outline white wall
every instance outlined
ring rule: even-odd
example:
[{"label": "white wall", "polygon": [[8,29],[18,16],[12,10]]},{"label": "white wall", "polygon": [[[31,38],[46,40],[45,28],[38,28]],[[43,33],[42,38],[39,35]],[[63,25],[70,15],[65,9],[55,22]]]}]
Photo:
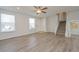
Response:
[{"label": "white wall", "polygon": [[27,22],[28,18],[22,15],[16,14],[16,21],[15,19],[16,23],[16,26],[15,24],[16,28],[16,31],[12,32],[0,33],[0,40],[3,39],[14,37],[19,36],[26,34],[28,34],[28,27]]},{"label": "white wall", "polygon": [[39,25],[40,29],[38,30],[45,32],[46,32],[46,18],[41,18],[40,21],[40,27]]},{"label": "white wall", "polygon": [[6,11],[1,10],[1,13],[5,13],[15,15],[16,19],[15,18],[16,24],[16,31],[12,32],[0,33],[0,40],[14,37],[28,34],[34,33],[42,30],[39,28],[43,25],[42,23],[40,27],[40,23],[43,21],[39,22],[41,21],[37,18],[35,18],[36,20],[36,27],[35,31],[30,31],[29,28],[29,22],[28,22],[30,17],[32,16],[23,15],[23,14],[14,13]]},{"label": "white wall", "polygon": [[67,13],[67,18],[70,20],[79,20],[79,11],[75,11],[73,12]]},{"label": "white wall", "polygon": [[33,33],[41,31],[48,32],[52,32],[56,33],[58,26],[58,20],[56,15],[52,17],[46,18],[40,18],[42,19],[38,18],[34,18],[36,19],[36,27],[35,31],[30,31],[29,28],[29,23],[28,23],[30,16],[29,16],[22,14],[14,13],[6,11],[2,11],[4,10],[0,11],[3,13],[12,14],[16,16],[16,31],[12,32],[2,33],[0,33],[0,40],[14,37],[24,35]]},{"label": "white wall", "polygon": [[59,23],[57,18],[58,18],[56,15],[52,17],[49,17],[46,22],[47,30],[47,32],[54,32],[56,35],[56,33],[58,26]]}]

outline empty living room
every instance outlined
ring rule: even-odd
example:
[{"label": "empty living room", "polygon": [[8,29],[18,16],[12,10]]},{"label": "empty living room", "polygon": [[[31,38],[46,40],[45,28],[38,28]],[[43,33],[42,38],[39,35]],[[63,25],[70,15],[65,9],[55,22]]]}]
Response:
[{"label": "empty living room", "polygon": [[79,6],[0,6],[0,52],[79,52]]}]

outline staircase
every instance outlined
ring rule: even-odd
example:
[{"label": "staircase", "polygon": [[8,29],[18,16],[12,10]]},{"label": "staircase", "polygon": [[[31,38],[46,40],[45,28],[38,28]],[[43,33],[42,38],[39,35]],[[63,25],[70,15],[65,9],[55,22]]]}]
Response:
[{"label": "staircase", "polygon": [[66,21],[61,21],[60,23],[59,21],[59,26],[57,32],[57,34],[61,35],[65,35],[65,31],[66,25]]}]

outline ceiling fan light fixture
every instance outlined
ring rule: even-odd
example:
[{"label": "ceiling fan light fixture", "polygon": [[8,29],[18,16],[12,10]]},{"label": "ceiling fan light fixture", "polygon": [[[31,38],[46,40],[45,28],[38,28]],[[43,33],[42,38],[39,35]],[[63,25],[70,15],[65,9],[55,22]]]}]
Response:
[{"label": "ceiling fan light fixture", "polygon": [[39,10],[35,11],[39,14],[42,13],[41,10],[37,9]]}]

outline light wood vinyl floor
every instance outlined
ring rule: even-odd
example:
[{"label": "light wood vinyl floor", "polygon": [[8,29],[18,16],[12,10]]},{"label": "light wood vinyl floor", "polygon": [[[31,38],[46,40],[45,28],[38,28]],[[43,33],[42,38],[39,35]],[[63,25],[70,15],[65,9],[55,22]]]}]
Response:
[{"label": "light wood vinyl floor", "polygon": [[52,33],[44,32],[46,33],[37,33],[29,35],[27,35],[19,37],[13,38],[2,40],[0,40],[0,52],[79,52],[79,39],[77,38],[66,38],[62,35],[57,35],[57,36]]}]

